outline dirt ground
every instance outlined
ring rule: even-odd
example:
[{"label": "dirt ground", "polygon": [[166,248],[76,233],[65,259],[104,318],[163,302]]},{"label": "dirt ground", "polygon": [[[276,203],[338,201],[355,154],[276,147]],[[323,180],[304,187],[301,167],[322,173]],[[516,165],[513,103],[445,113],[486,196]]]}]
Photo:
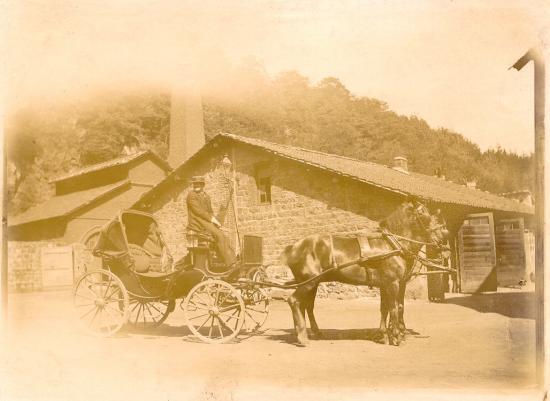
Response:
[{"label": "dirt ground", "polygon": [[342,399],[387,398],[394,394],[400,399],[427,399],[423,391],[430,390],[434,399],[451,399],[459,394],[486,395],[499,400],[520,396],[533,400],[535,346],[534,293],[514,291],[470,296],[455,296],[442,303],[430,303],[426,301],[407,301],[405,315],[410,333],[401,347],[384,346],[373,341],[379,317],[377,297],[348,300],[318,300],[316,307],[318,321],[325,339],[313,341],[304,349],[292,344],[292,321],[288,306],[283,301],[273,301],[265,332],[229,344],[213,345],[196,342],[184,324],[183,313],[178,307],[162,326],[150,332],[123,333],[113,338],[96,338],[81,333],[71,318],[71,297],[69,291],[10,294],[10,315],[2,339],[1,400],[190,400]]}]

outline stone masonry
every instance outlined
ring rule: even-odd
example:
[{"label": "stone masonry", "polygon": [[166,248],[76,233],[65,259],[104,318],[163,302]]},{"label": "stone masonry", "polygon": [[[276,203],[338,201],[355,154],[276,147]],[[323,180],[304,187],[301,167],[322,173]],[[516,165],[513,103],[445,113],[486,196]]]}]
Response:
[{"label": "stone masonry", "polygon": [[[243,235],[255,235],[263,238],[263,255],[269,278],[288,279],[292,277],[288,267],[281,265],[280,256],[284,247],[308,235],[319,233],[345,233],[365,231],[377,227],[378,221],[395,209],[401,200],[396,195],[313,167],[309,168],[297,162],[276,157],[263,151],[237,146],[231,149],[221,148],[210,153],[210,159],[203,159],[186,169],[178,179],[158,192],[151,208],[158,220],[170,249],[176,260],[186,254],[185,227],[187,223],[186,197],[190,187],[189,180],[192,175],[206,175],[205,191],[211,196],[214,211],[222,222],[237,249]],[[318,291],[320,297],[331,296],[342,298],[372,294],[371,289],[327,282]],[[271,203],[261,203],[257,181],[257,173],[259,166],[271,177]],[[232,172],[225,171],[220,162],[226,152],[232,162]]]}]

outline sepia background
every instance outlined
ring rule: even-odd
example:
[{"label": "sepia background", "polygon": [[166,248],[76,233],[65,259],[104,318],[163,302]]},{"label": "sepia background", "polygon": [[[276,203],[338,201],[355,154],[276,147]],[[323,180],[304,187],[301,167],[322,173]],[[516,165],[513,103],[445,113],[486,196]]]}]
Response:
[{"label": "sepia background", "polygon": [[[119,1],[115,2],[2,2],[3,51],[3,130],[6,140],[6,182],[4,198],[8,216],[9,303],[7,350],[2,393],[12,399],[116,399],[126,392],[135,399],[257,399],[299,397],[358,398],[366,391],[383,398],[405,389],[421,397],[425,389],[437,388],[452,399],[458,390],[477,398],[501,390],[500,396],[534,397],[534,262],[532,194],[534,190],[533,66],[509,70],[516,60],[544,37],[549,12],[545,2],[478,1],[208,2]],[[207,189],[236,249],[241,245],[238,231],[264,236],[264,257],[274,264],[282,247],[320,227],[341,233],[371,228],[396,202],[391,196],[349,183],[338,174],[310,173],[310,159],[296,154],[298,148],[340,156],[395,169],[396,155],[405,157],[407,174],[428,176],[471,190],[499,195],[480,205],[467,196],[445,212],[456,219],[456,233],[468,214],[491,211],[497,232],[503,220],[521,219],[523,261],[521,272],[495,283],[485,298],[462,291],[472,283],[446,277],[446,303],[429,303],[429,280],[415,280],[408,293],[411,326],[416,333],[404,348],[386,349],[370,340],[378,319],[377,290],[336,285],[323,286],[319,293],[321,314],[327,338],[304,351],[290,345],[291,321],[284,293],[275,293],[267,334],[228,347],[182,342],[184,320],[177,314],[155,332],[131,333],[120,339],[99,340],[81,336],[70,321],[70,287],[57,269],[66,261],[72,281],[86,265],[97,263],[88,252],[100,227],[122,208],[138,206],[157,215],[175,257],[186,254],[184,197],[190,176],[200,172],[209,178]],[[199,138],[180,146],[188,153],[175,154],[176,123]],[[234,200],[220,161],[229,153],[237,181]],[[269,156],[270,167],[259,173],[264,151],[297,159],[301,168]],[[184,165],[187,159],[211,140],[220,144],[216,151],[204,150],[195,165]],[[257,183],[272,177],[269,194],[272,210],[260,210],[268,194]],[[285,268],[270,270],[271,278],[286,278]],[[92,205],[116,194],[98,213]],[[174,175],[176,169],[179,183],[156,187]],[[276,221],[276,230],[263,223],[270,218]],[[336,159],[314,161],[328,167]],[[142,367],[149,379],[142,381],[138,366]],[[345,187],[347,192],[340,199],[337,189]],[[107,168],[105,177],[93,174]],[[426,188],[437,192],[438,182]],[[74,218],[77,209],[88,213]],[[186,110],[181,117],[174,105]]]}]

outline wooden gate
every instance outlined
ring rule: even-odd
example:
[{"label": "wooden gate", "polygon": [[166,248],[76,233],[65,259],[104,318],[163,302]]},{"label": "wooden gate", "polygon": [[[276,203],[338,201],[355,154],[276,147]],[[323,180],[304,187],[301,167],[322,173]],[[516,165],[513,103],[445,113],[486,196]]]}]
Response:
[{"label": "wooden gate", "polygon": [[524,236],[524,222],[523,218],[518,218],[514,219],[504,219],[496,222],[495,230],[496,244],[497,270],[497,280],[499,286],[507,286],[518,285],[520,281],[525,279],[526,267]]},{"label": "wooden gate", "polygon": [[62,247],[47,247],[41,248],[42,285],[44,289],[55,287],[68,286],[72,286],[73,282],[73,256],[72,247],[68,246]]},{"label": "wooden gate", "polygon": [[494,223],[492,213],[468,214],[463,222],[458,234],[458,238],[460,265],[460,278],[461,292],[470,293],[497,290],[496,263],[496,258],[494,232]]}]

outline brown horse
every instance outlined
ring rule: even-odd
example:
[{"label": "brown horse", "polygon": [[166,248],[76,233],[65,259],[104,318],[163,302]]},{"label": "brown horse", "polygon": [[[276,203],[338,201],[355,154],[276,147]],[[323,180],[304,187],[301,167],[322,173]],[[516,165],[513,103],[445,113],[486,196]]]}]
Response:
[{"label": "brown horse", "polygon": [[[288,300],[293,316],[298,345],[306,345],[308,338],[306,329],[305,312],[308,314],[313,334],[320,337],[320,332],[313,313],[314,303],[319,283],[333,281],[356,285],[379,286],[381,299],[380,308],[381,313],[380,328],[381,338],[385,344],[399,345],[405,334],[404,313],[404,299],[406,284],[411,277],[415,258],[424,244],[443,248],[448,236],[444,222],[439,212],[433,216],[424,205],[414,200],[408,200],[400,205],[395,211],[380,223],[381,232],[364,236],[312,235],[286,247],[283,253],[284,260],[290,268],[297,283],[301,283]],[[392,256],[372,259],[364,262],[358,261],[364,256],[386,254],[393,251]],[[389,313],[388,329],[386,324]]]}]

